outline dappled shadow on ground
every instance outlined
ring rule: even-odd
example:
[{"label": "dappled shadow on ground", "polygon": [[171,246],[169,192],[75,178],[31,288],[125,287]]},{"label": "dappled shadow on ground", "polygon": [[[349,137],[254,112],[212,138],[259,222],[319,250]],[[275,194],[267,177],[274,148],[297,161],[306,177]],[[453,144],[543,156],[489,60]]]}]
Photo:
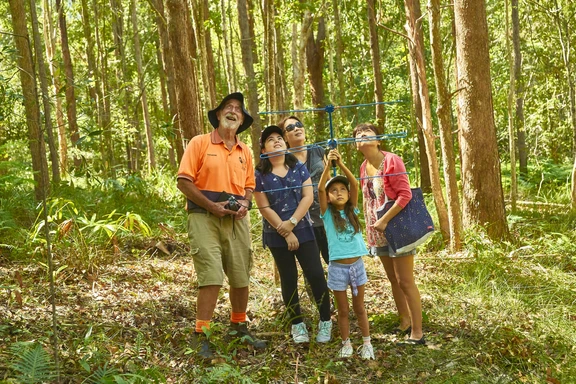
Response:
[{"label": "dappled shadow on ground", "polygon": [[[63,268],[56,276],[56,296],[60,357],[66,382],[79,382],[100,367],[111,366],[119,372],[137,373],[145,377],[153,371],[168,382],[240,382],[241,378],[263,383],[306,382],[346,383],[363,382],[448,382],[473,381],[483,377],[502,378],[501,382],[522,381],[521,371],[532,368],[530,360],[536,353],[543,354],[560,347],[546,337],[537,343],[525,336],[528,320],[513,328],[501,325],[478,303],[449,296],[437,286],[463,283],[463,275],[442,273],[446,261],[423,257],[417,261],[416,275],[422,294],[424,314],[424,329],[429,345],[421,347],[400,347],[395,344],[401,338],[389,332],[397,325],[393,299],[382,267],[378,259],[366,259],[369,281],[366,287],[366,308],[370,318],[376,361],[362,361],[358,356],[345,360],[335,358],[341,345],[335,321],[332,341],[325,346],[312,340],[308,345],[296,345],[291,341],[279,290],[274,284],[272,259],[268,253],[256,248],[249,306],[250,327],[257,335],[269,341],[269,349],[258,354],[250,347],[234,341],[228,334],[229,309],[227,290],[223,289],[217,304],[212,338],[218,353],[211,362],[198,359],[192,345],[197,290],[193,265],[186,253],[185,241],[174,243],[166,253],[159,250],[154,243],[126,245],[110,265],[102,265],[90,272]],[[0,272],[2,289],[0,299],[0,361],[11,361],[8,346],[19,341],[40,340],[48,349],[51,324],[48,286],[45,268],[37,263],[13,263],[3,263]],[[313,337],[318,321],[317,312],[308,298],[304,286],[300,283],[301,299],[307,323]],[[361,336],[355,321],[352,317],[351,340],[358,347],[361,343]],[[13,372],[0,362],[0,378],[12,377]]]}]

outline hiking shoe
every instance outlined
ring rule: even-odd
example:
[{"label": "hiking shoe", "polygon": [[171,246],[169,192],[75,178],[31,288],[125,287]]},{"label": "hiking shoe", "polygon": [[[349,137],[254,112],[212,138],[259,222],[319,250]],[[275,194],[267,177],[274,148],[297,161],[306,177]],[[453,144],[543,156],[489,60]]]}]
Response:
[{"label": "hiking shoe", "polygon": [[318,333],[316,337],[316,341],[320,343],[326,343],[330,341],[331,339],[332,322],[333,321],[330,320],[326,321],[320,321],[318,325]]},{"label": "hiking shoe", "polygon": [[304,322],[300,322],[302,323],[294,324],[292,326],[291,332],[294,342],[298,344],[301,343],[305,343],[309,342],[309,337],[308,332],[306,326]]},{"label": "hiking shoe", "polygon": [[239,323],[231,323],[231,330],[236,332],[235,336],[242,339],[246,343],[253,346],[256,349],[265,349],[268,343],[264,340],[259,339],[250,333],[245,322]]},{"label": "hiking shoe", "polygon": [[205,359],[212,359],[214,356],[211,344],[205,335],[199,333],[195,333],[193,337],[193,347],[198,350],[197,355]]},{"label": "hiking shoe", "polygon": [[375,359],[374,355],[373,346],[370,344],[364,344],[360,347],[359,351],[359,355],[360,355],[362,359],[370,359],[374,360]]},{"label": "hiking shoe", "polygon": [[338,354],[338,357],[341,358],[347,358],[353,355],[353,348],[351,344],[345,344],[340,350]]}]

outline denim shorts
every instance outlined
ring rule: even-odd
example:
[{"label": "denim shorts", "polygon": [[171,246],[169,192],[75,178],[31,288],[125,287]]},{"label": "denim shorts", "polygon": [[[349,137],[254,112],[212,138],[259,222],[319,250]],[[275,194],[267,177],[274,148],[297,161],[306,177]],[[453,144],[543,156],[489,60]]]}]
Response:
[{"label": "denim shorts", "polygon": [[370,247],[370,256],[387,256],[393,258],[413,255],[417,254],[415,249],[407,252],[406,253],[396,254],[389,245],[385,245],[381,247]]},{"label": "denim shorts", "polygon": [[334,261],[330,261],[328,268],[328,288],[329,288],[335,291],[346,291],[349,284],[352,288],[352,292],[355,297],[358,293],[357,287],[367,283],[367,276],[363,260],[364,259],[360,258],[357,261],[351,264],[344,264]]}]

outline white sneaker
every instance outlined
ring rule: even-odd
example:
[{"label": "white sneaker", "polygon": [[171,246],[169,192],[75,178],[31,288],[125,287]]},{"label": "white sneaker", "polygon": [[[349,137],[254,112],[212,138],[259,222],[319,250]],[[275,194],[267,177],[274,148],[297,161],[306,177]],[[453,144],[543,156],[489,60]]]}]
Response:
[{"label": "white sneaker", "polygon": [[338,354],[338,357],[341,358],[347,358],[353,355],[353,348],[351,344],[345,344],[340,350]]},{"label": "white sneaker", "polygon": [[318,333],[316,337],[316,341],[320,343],[326,343],[330,341],[331,339],[332,322],[333,321],[330,320],[326,321],[320,321],[318,325]]},{"label": "white sneaker", "polygon": [[362,359],[370,359],[374,360],[375,359],[374,355],[373,346],[370,344],[363,344],[359,349],[359,353]]},{"label": "white sneaker", "polygon": [[304,322],[300,322],[302,323],[294,324],[292,326],[291,332],[294,342],[297,343],[305,343],[309,342],[309,337],[308,332],[306,326]]}]

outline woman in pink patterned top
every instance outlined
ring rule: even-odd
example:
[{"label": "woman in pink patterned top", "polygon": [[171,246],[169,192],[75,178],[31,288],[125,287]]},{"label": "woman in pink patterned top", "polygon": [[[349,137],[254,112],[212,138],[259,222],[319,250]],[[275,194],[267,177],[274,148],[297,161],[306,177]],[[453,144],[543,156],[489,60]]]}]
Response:
[{"label": "woman in pink patterned top", "polygon": [[[402,345],[424,345],[425,341],[422,330],[422,314],[420,293],[415,283],[413,270],[415,250],[401,254],[396,254],[388,245],[384,235],[384,231],[389,221],[405,207],[412,197],[409,181],[403,161],[400,157],[392,153],[381,150],[378,140],[369,140],[370,136],[380,135],[378,128],[371,124],[363,123],[355,127],[353,134],[355,138],[367,138],[357,142],[357,148],[363,155],[365,159],[360,168],[360,173],[367,239],[371,254],[379,256],[391,285],[394,300],[399,314],[400,324],[395,330],[396,333],[409,335],[409,339],[397,344]],[[391,209],[378,220],[376,210],[388,200],[396,200]]]}]

